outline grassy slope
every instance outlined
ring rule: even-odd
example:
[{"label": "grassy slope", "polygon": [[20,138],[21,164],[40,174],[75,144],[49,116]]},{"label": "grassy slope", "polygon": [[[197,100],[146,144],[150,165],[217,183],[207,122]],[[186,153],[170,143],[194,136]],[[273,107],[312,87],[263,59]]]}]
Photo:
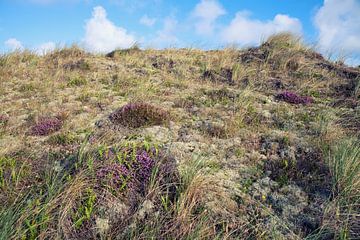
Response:
[{"label": "grassy slope", "polygon": [[[327,61],[292,36],[282,34],[271,38],[259,48],[245,50],[229,49],[218,51],[203,51],[194,49],[144,50],[132,49],[117,51],[108,56],[88,54],[74,47],[55,51],[41,57],[25,51],[1,56],[0,63],[0,239],[40,239],[137,238],[202,239],[206,238],[297,239],[352,238],[359,237],[360,152],[359,147],[360,114],[359,103],[359,70]],[[109,175],[99,180],[99,171],[115,166],[137,163],[137,152],[144,148],[155,161],[150,179],[139,179],[137,174],[134,181],[143,181],[141,191],[124,178],[113,184],[116,170],[106,170]],[[129,102],[147,102],[146,108],[168,113],[163,123],[153,126],[151,120],[156,113],[143,108],[125,119],[130,122],[149,118],[147,126],[132,128],[116,124],[107,118],[111,113]],[[278,100],[274,97],[286,89],[303,96],[312,96],[314,102],[310,104],[292,104]],[[43,122],[46,117],[61,122],[61,128],[41,136],[35,134],[34,125]],[[177,167],[169,167],[169,161]]]}]

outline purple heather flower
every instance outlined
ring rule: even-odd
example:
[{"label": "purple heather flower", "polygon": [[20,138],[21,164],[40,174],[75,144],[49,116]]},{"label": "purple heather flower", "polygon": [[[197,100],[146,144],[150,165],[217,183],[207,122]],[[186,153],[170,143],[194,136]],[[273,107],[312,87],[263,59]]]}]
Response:
[{"label": "purple heather flower", "polygon": [[110,186],[117,188],[121,187],[123,183],[124,179],[128,179],[131,175],[128,169],[123,165],[117,164],[115,163],[102,168],[97,171],[96,175],[98,179],[99,180],[108,182],[110,179]]},{"label": "purple heather flower", "polygon": [[146,151],[140,151],[142,152],[138,153],[137,158],[136,156],[139,178],[140,178],[145,181],[148,181],[150,177],[155,163],[153,159],[150,157]]},{"label": "purple heather flower", "polygon": [[[96,174],[98,181],[115,189],[121,189],[126,183],[126,188],[131,192],[136,192],[140,193],[144,192],[149,181],[155,164],[154,160],[148,152],[144,150],[140,150],[136,152],[135,159],[133,159],[129,156],[127,164],[114,163],[106,166],[99,169]],[[149,150],[152,152],[155,150]]]},{"label": "purple heather flower", "polygon": [[313,102],[313,98],[312,98],[308,96],[300,96],[293,92],[289,91],[284,91],[276,96],[277,99],[282,100],[289,103],[294,104],[305,104],[305,105],[309,104]]},{"label": "purple heather flower", "polygon": [[62,126],[62,121],[59,119],[55,117],[47,117],[49,118],[44,118],[42,119],[35,125],[31,128],[31,134],[34,135],[42,136],[47,135],[56,131],[60,130]]}]

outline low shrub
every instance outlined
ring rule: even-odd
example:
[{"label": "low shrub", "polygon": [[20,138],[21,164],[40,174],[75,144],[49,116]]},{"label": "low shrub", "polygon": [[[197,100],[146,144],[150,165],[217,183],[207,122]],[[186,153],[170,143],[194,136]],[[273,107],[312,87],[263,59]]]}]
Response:
[{"label": "low shrub", "polygon": [[135,45],[129,48],[123,49],[117,49],[106,54],[105,56],[110,58],[114,58],[131,54],[141,52],[141,51],[140,47],[136,44]]},{"label": "low shrub", "polygon": [[276,99],[284,101],[288,103],[295,104],[300,104],[309,105],[307,104],[313,103],[313,98],[312,98],[308,96],[301,96],[293,92],[289,91],[284,91],[276,96]]},{"label": "low shrub", "polygon": [[[123,159],[122,163],[117,162],[106,165],[98,170],[96,174],[97,178],[100,182],[103,187],[108,187],[112,191],[119,192],[128,189],[132,192],[143,192],[148,184],[155,164],[154,156],[150,156],[148,152],[144,150],[137,150],[136,154],[131,153]],[[112,153],[109,155],[116,155],[119,153]]]},{"label": "low shrub", "polygon": [[217,71],[212,69],[205,69],[202,74],[202,79],[206,80],[210,80],[211,82],[220,83],[224,83],[230,85],[235,85],[235,83],[233,79],[233,73],[232,69],[226,68],[221,68],[221,69]]},{"label": "low shrub", "polygon": [[45,118],[41,118],[33,127],[32,125],[31,132],[30,130],[31,135],[41,136],[45,136],[57,131],[60,130],[63,124],[62,120],[58,117],[43,117]]},{"label": "low shrub", "polygon": [[83,59],[81,59],[79,60],[74,62],[72,61],[67,63],[63,65],[63,68],[66,70],[72,71],[77,70],[90,70],[90,66],[88,62]]},{"label": "low shrub", "polygon": [[114,112],[109,116],[110,121],[114,124],[122,125],[126,127],[134,128],[138,128],[144,126],[159,125],[163,123],[169,119],[169,115],[166,111],[162,109],[146,103],[128,103],[120,108]]},{"label": "low shrub", "polygon": [[[180,178],[175,159],[166,154],[163,150],[156,145],[148,142],[129,142],[127,141],[120,145],[109,147],[101,146],[94,152],[90,153],[92,159],[97,159],[94,161],[95,179],[95,189],[98,196],[108,195],[107,199],[116,198],[123,206],[121,216],[109,216],[105,215],[113,210],[104,205],[106,214],[103,216],[111,221],[110,231],[120,238],[125,239],[134,234],[132,231],[146,232],[147,230],[141,227],[146,226],[156,218],[161,218],[175,213],[171,211],[175,207],[178,188]],[[94,224],[93,219],[88,218],[81,227],[85,230],[89,224]],[[132,224],[135,219],[140,224],[136,229],[132,229]],[[144,212],[144,203],[150,204],[151,208]],[[162,231],[167,230],[167,225],[158,226]],[[161,216],[154,215],[156,210]],[[98,212],[100,217],[105,213]]]}]

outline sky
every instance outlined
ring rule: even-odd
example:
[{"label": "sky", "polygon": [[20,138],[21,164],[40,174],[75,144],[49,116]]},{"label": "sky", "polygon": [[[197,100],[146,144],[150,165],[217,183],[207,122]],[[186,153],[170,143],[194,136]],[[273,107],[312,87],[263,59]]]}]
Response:
[{"label": "sky", "polygon": [[215,49],[230,46],[246,47],[258,45],[270,35],[284,31],[291,32],[302,37],[306,43],[312,46],[327,57],[335,56],[341,58],[345,58],[347,63],[351,65],[360,65],[360,0],[226,0],[184,0],[180,1],[170,0],[17,0],[0,0],[0,52],[7,52],[15,50],[30,49],[39,54],[43,54],[55,48],[75,43],[90,52],[99,53],[105,53],[118,48],[125,48],[130,47],[136,43],[144,48],[191,47],[207,49]]}]

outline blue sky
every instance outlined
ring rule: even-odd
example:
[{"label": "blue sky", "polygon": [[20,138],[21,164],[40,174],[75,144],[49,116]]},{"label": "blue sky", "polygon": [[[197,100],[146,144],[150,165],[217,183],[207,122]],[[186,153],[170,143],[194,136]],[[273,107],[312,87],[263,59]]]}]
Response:
[{"label": "blue sky", "polygon": [[352,64],[360,63],[360,0],[239,0],[235,1],[217,0],[187,0],[183,1],[165,0],[135,0],[129,1],[119,0],[0,0],[0,52],[26,48],[33,49],[40,53],[50,50],[56,46],[68,45],[76,43],[88,50],[94,52],[106,52],[116,48],[129,47],[135,42],[144,47],[162,48],[167,47],[184,47],[217,48],[234,44],[242,47],[259,44],[262,40],[274,33],[284,31],[290,31],[302,36],[306,42],[315,46],[320,51],[326,55],[331,53],[349,58],[348,62]]}]

